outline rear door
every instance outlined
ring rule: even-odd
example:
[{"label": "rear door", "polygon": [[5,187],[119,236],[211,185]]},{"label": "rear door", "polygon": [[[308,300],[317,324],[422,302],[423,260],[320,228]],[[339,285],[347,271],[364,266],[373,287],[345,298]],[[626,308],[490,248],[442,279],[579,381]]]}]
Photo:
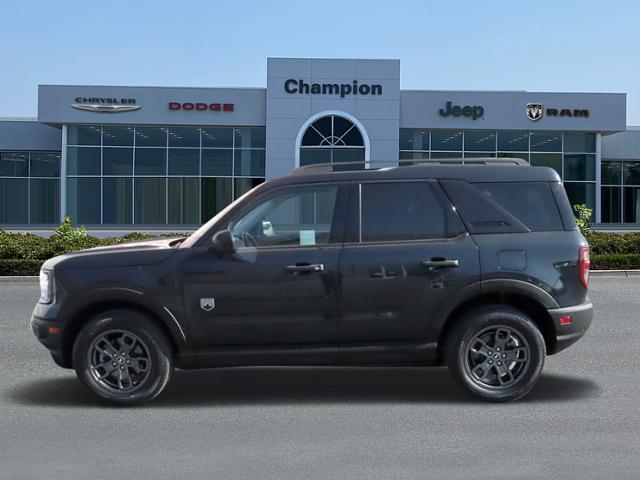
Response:
[{"label": "rear door", "polygon": [[434,342],[432,325],[437,309],[465,286],[479,281],[479,260],[476,246],[449,201],[436,181],[357,182],[351,187],[350,203],[345,240],[340,262],[340,273],[342,281],[340,336],[341,352],[346,354],[350,346],[378,344],[388,342]]}]

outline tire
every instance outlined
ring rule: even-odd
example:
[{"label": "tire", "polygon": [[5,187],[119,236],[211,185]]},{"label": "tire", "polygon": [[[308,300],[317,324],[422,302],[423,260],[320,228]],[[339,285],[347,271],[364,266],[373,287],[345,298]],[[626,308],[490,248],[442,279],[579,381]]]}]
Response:
[{"label": "tire", "polygon": [[73,363],[79,382],[101,401],[121,406],[141,405],[150,401],[158,395],[166,386],[173,370],[173,357],[171,344],[165,333],[145,315],[134,310],[122,309],[115,309],[96,314],[80,331],[75,341],[73,349]]},{"label": "tire", "polygon": [[539,330],[527,315],[517,309],[500,305],[491,305],[472,310],[462,317],[453,328],[448,336],[445,348],[445,361],[453,378],[462,388],[475,397],[486,401],[499,402],[514,401],[523,397],[533,388],[542,370],[546,353],[544,338]]}]

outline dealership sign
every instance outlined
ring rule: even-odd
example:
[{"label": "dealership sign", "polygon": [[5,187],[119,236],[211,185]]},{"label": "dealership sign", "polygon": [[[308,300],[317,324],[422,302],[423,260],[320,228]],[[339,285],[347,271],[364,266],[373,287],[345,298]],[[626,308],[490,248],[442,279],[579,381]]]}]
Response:
[{"label": "dealership sign", "polygon": [[185,111],[212,111],[216,112],[219,111],[230,112],[234,111],[234,103],[216,103],[194,102],[177,102],[173,101],[168,103],[169,110],[174,111],[182,110]]},{"label": "dealership sign", "polygon": [[473,120],[483,117],[485,112],[484,107],[480,105],[470,106],[472,105],[459,106],[461,105],[453,105],[451,101],[447,101],[444,108],[439,109],[440,116],[445,117],[458,117],[462,116],[471,118]]},{"label": "dealership sign", "polygon": [[337,95],[343,98],[349,95],[368,95],[377,96],[382,95],[383,89],[382,85],[376,84],[358,83],[358,80],[354,80],[349,83],[308,83],[301,79],[289,79],[284,82],[284,89],[287,94],[303,94]]},{"label": "dealership sign", "polygon": [[549,117],[559,117],[582,118],[589,118],[589,109],[566,109],[550,108],[544,109],[542,104],[538,103],[528,103],[526,106],[526,113],[528,118],[532,121],[536,121],[541,119],[545,113]]},{"label": "dealership sign", "polygon": [[76,97],[71,105],[74,109],[103,113],[113,113],[134,111],[138,110],[142,107],[136,104],[136,99],[132,98],[117,98],[95,97]]}]

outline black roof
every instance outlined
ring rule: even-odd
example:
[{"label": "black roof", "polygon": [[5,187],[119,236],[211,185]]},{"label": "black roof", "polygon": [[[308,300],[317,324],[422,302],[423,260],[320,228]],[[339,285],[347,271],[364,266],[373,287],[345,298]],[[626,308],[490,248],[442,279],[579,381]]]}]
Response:
[{"label": "black roof", "polygon": [[289,184],[336,181],[370,180],[401,180],[424,179],[458,179],[473,182],[560,182],[561,180],[557,172],[550,167],[534,167],[527,165],[515,164],[507,165],[482,165],[438,164],[434,165],[424,164],[401,166],[386,168],[343,171],[332,171],[308,169],[303,168],[295,170],[289,175],[274,181],[281,184]]}]

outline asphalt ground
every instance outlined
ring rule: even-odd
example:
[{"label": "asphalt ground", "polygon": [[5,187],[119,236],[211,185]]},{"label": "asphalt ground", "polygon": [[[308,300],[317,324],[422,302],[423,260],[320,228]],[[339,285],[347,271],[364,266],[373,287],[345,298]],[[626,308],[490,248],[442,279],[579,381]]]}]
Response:
[{"label": "asphalt ground", "polygon": [[640,479],[640,276],[591,277],[591,297],[597,311],[588,335],[569,349],[547,359],[542,377],[527,398],[512,404],[487,404],[470,399],[454,385],[445,368],[250,368],[176,372],[166,391],[147,407],[126,409],[97,406],[76,380],[74,372],[57,367],[28,329],[28,320],[39,289],[34,283],[0,283],[0,479],[307,479],[377,478],[454,479],[550,478],[555,479]]}]

